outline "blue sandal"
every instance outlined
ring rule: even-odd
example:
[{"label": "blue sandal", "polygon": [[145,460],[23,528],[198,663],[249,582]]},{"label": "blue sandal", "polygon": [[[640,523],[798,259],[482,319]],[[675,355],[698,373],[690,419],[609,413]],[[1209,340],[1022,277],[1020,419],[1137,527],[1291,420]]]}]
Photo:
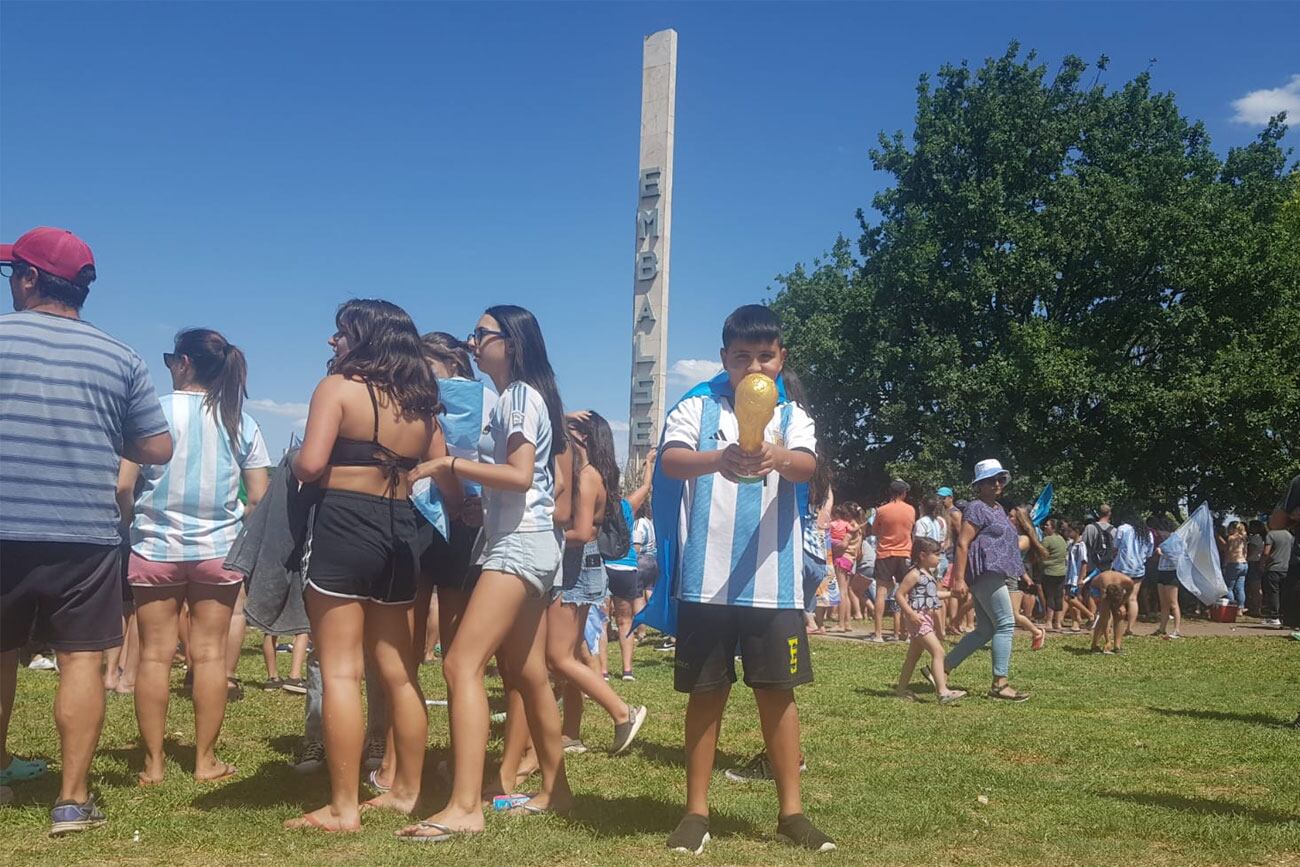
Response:
[{"label": "blue sandal", "polygon": [[9,766],[0,770],[0,785],[8,785],[15,782],[21,782],[36,779],[44,775],[48,768],[48,762],[43,759],[24,759],[12,755]]}]

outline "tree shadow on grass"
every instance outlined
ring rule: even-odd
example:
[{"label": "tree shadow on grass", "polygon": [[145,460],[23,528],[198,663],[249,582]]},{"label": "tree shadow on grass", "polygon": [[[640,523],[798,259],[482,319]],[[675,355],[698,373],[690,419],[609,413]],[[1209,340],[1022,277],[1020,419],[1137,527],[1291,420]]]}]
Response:
[{"label": "tree shadow on grass", "polygon": [[1300,815],[1283,813],[1278,811],[1247,806],[1230,802],[1165,793],[1157,794],[1098,791],[1101,796],[1145,806],[1173,809],[1193,814],[1245,818],[1260,824],[1287,824],[1300,822]]},{"label": "tree shadow on grass", "polygon": [[254,772],[245,774],[242,768],[239,775],[199,794],[191,802],[193,807],[201,810],[246,809],[261,809],[281,807],[288,805],[300,807],[305,810],[317,807],[329,800],[328,774],[298,774],[285,762],[263,762]]},{"label": "tree shadow on grass", "polygon": [[[1060,649],[1064,652],[1076,656],[1092,656],[1094,653],[1090,647],[1083,647],[1076,645],[1062,645]],[[1104,654],[1095,654],[1100,656]]]},{"label": "tree shadow on grass", "polygon": [[[577,796],[575,806],[568,816],[568,821],[599,837],[616,837],[643,834],[660,834],[666,837],[677,825],[684,814],[684,807],[678,803],[671,803],[645,796],[623,797],[607,797],[596,794],[585,794]],[[762,838],[767,835],[751,822],[729,816],[714,809],[710,816],[710,834],[715,837],[723,835]]]},{"label": "tree shadow on grass", "polygon": [[1203,720],[1218,721],[1239,722],[1274,727],[1290,727],[1291,720],[1280,718],[1264,713],[1247,713],[1206,709],[1149,707],[1148,710],[1165,716],[1186,717]]}]

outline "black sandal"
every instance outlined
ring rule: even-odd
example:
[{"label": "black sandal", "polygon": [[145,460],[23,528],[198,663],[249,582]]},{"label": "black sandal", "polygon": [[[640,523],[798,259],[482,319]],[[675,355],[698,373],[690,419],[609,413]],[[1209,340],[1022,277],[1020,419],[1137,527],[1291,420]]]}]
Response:
[{"label": "black sandal", "polygon": [[1019,703],[1029,700],[1031,694],[1018,692],[1008,684],[998,687],[991,688],[988,694],[990,698]]}]

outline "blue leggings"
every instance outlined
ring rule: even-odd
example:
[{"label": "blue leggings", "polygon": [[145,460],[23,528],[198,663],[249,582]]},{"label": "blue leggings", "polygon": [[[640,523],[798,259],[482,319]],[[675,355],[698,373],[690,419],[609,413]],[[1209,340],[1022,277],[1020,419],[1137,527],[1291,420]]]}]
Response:
[{"label": "blue leggings", "polygon": [[1010,596],[1003,575],[985,572],[969,582],[976,615],[976,626],[974,630],[966,634],[948,654],[945,661],[945,669],[950,672],[975,651],[991,642],[993,677],[998,678],[1008,677],[1015,621]]}]

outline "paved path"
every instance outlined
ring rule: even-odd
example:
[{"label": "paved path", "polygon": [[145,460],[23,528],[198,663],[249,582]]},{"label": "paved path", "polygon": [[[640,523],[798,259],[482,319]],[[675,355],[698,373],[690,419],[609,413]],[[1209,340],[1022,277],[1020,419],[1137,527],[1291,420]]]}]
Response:
[{"label": "paved path", "polygon": [[[1218,636],[1270,638],[1291,640],[1292,630],[1286,628],[1266,627],[1261,625],[1256,618],[1244,618],[1233,624],[1224,624],[1201,620],[1183,620],[1182,634],[1189,637]],[[851,625],[853,630],[848,633],[834,633],[818,634],[813,636],[844,640],[864,642],[873,634],[862,627],[862,623],[854,621]],[[1154,625],[1150,623],[1138,622],[1135,633],[1137,637],[1148,635],[1153,631]],[[1053,638],[1070,637],[1069,633],[1064,636],[1049,634],[1049,643]],[[888,617],[885,622],[886,630],[891,626],[892,622]]]}]

